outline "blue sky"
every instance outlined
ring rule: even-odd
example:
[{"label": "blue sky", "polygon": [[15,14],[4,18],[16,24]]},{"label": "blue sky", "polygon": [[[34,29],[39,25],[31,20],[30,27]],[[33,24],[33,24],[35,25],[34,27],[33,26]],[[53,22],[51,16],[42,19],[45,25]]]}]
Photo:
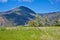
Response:
[{"label": "blue sky", "polygon": [[0,0],[0,12],[7,11],[15,8],[21,6],[25,6],[31,9],[37,13],[42,13],[55,12],[60,11],[60,0]]}]

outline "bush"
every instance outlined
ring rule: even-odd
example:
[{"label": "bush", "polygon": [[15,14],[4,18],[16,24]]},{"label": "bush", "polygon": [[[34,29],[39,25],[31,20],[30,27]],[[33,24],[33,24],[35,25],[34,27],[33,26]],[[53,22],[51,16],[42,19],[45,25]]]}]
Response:
[{"label": "bush", "polygon": [[1,31],[5,31],[6,29],[5,28],[1,28]]}]

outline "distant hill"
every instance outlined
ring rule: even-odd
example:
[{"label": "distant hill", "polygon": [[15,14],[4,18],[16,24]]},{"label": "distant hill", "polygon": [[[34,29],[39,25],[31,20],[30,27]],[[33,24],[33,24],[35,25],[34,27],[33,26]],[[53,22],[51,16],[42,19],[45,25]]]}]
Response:
[{"label": "distant hill", "polygon": [[52,12],[50,13],[39,14],[41,15],[39,16],[46,17],[51,21],[55,19],[60,19],[60,12]]},{"label": "distant hill", "polygon": [[25,25],[25,22],[26,24],[29,20],[34,19],[35,19],[35,17],[36,13],[30,9],[26,7],[22,6],[21,6],[19,7],[18,7],[9,11],[4,12],[0,12],[0,16],[1,16],[0,20],[3,20],[3,22],[0,22],[0,25],[12,25],[12,24],[17,26],[18,25]]},{"label": "distant hill", "polygon": [[38,14],[42,17],[44,18],[42,19],[47,18],[49,20],[51,25],[53,25],[55,19],[56,20],[59,22],[60,22],[60,12],[52,12],[50,13]]}]

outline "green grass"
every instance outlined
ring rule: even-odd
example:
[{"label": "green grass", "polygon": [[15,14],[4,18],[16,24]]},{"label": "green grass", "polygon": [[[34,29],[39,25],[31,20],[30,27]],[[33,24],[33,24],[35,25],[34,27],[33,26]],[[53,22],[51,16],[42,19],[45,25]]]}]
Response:
[{"label": "green grass", "polygon": [[0,40],[60,40],[60,27],[7,27],[5,28],[0,28]]}]

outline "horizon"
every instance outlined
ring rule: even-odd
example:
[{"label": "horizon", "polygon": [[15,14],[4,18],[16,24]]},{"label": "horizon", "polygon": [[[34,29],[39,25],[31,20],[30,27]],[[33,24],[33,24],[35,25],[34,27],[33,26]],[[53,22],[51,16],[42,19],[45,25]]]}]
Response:
[{"label": "horizon", "polygon": [[12,0],[14,1],[10,0],[0,0],[0,12],[3,12],[8,11],[20,6],[24,6],[27,7],[37,13],[42,13],[43,15],[43,13],[56,12],[60,12],[60,7],[59,3],[60,5],[60,0]]}]

